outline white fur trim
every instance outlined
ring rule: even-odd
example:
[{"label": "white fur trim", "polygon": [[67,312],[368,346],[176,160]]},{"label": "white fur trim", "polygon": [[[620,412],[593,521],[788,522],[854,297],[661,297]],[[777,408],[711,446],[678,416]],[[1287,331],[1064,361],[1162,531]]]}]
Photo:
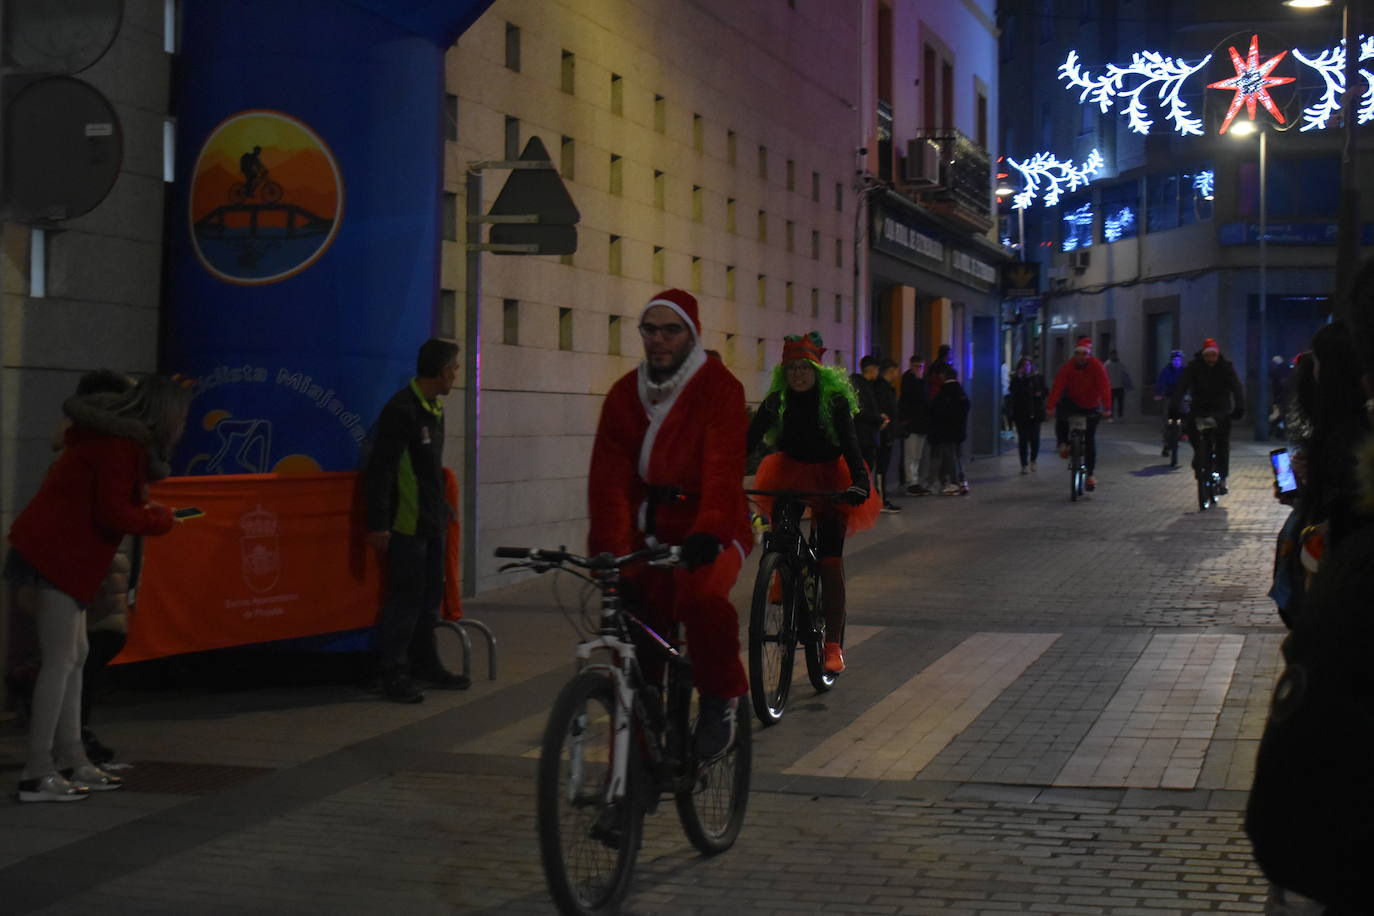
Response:
[{"label": "white fur trim", "polygon": [[667,306],[680,316],[692,334],[694,341],[700,342],[699,329],[693,319],[676,303],[666,299],[656,298],[648,303],[641,312],[641,323],[645,312],[655,306]]},{"label": "white fur trim", "polygon": [[700,346],[694,346],[673,380],[674,387],[664,400],[656,404],[650,404],[647,393],[647,369],[645,364],[641,363],[638,374],[638,389],[641,403],[650,419],[650,423],[641,446],[638,469],[640,478],[649,484],[648,472],[649,464],[657,434],[680,394],[701,367],[705,365],[707,357]]}]

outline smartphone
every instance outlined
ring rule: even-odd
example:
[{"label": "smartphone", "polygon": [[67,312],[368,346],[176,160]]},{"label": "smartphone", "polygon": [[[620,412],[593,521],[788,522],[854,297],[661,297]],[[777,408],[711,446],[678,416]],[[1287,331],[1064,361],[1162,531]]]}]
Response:
[{"label": "smartphone", "polygon": [[1291,466],[1291,458],[1287,448],[1279,448],[1270,451],[1270,460],[1276,483],[1281,495],[1288,496],[1295,494],[1299,490],[1299,485]]},{"label": "smartphone", "polygon": [[184,507],[173,510],[173,517],[183,520],[201,517],[205,515],[204,511],[197,507]]}]

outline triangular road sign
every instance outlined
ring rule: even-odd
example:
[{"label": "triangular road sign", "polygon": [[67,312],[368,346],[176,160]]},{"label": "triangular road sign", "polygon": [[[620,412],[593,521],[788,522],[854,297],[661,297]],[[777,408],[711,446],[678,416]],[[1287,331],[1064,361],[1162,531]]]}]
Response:
[{"label": "triangular road sign", "polygon": [[[540,222],[533,224],[494,224],[489,232],[492,244],[533,244],[538,246],[537,254],[572,254],[577,245],[575,224],[580,220],[580,214],[555,168],[513,170],[492,206],[489,215],[537,215]],[[549,161],[549,155],[542,141],[536,136],[530,138],[520,156],[521,161]]]}]

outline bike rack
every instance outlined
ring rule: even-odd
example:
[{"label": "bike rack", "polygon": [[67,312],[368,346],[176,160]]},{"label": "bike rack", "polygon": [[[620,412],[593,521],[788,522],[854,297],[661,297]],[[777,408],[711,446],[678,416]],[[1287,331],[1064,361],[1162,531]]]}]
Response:
[{"label": "bike rack", "polygon": [[469,627],[477,629],[486,641],[488,653],[488,680],[497,679],[496,641],[493,633],[487,626],[478,621],[466,618],[462,618],[456,621],[440,620],[436,623],[436,628],[442,627],[450,630],[458,636],[462,650],[462,669],[460,673],[464,676],[470,676],[471,660],[471,641],[464,628]]}]

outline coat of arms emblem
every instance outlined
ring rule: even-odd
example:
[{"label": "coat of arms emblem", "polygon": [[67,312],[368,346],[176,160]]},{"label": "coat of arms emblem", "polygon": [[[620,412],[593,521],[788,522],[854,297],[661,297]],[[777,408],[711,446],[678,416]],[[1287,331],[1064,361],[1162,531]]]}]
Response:
[{"label": "coat of arms emblem", "polygon": [[240,517],[240,526],[243,533],[241,540],[241,558],[244,583],[254,592],[266,592],[276,585],[281,569],[281,558],[278,542],[278,516],[260,505]]}]

